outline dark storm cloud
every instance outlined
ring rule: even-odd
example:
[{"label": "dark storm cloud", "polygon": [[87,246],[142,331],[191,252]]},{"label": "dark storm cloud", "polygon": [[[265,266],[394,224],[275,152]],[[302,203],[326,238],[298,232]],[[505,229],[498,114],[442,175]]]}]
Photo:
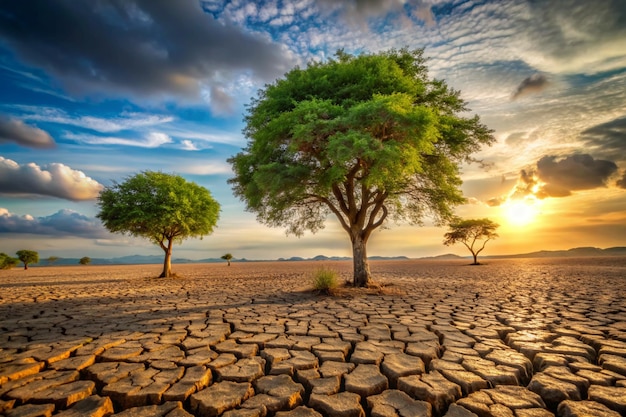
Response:
[{"label": "dark storm cloud", "polygon": [[101,238],[110,237],[110,232],[109,234],[98,219],[88,217],[74,211],[65,209],[49,216],[36,218],[29,215],[20,216],[10,213],[5,208],[0,208],[0,233],[25,234],[33,234],[55,236],[69,236],[89,238]]},{"label": "dark storm cloud", "polygon": [[283,49],[270,41],[245,32],[227,23],[219,23],[203,11],[198,1],[118,0],[84,1],[68,0],[3,1],[0,7],[0,38],[24,61],[45,70],[61,81],[68,90],[77,93],[130,93],[141,96],[183,96],[194,99],[199,99],[202,83],[212,87],[219,86],[225,81],[232,81],[237,74],[244,73],[268,82],[281,75],[292,65]]},{"label": "dark storm cloud", "polygon": [[0,144],[4,143],[13,142],[19,145],[32,148],[51,148],[55,146],[54,140],[48,133],[41,129],[28,125],[17,119],[0,116]]},{"label": "dark storm cloud", "polygon": [[583,131],[581,135],[587,146],[593,147],[595,153],[614,160],[621,161],[626,161],[626,116],[595,126]]},{"label": "dark storm cloud", "polygon": [[545,89],[549,84],[545,76],[541,74],[533,74],[533,75],[523,80],[518,86],[515,91],[512,95],[511,99],[515,100],[520,97],[533,93],[538,93]]},{"label": "dark storm cloud", "polygon": [[560,197],[569,195],[572,191],[593,189],[606,186],[607,181],[617,170],[617,166],[614,162],[607,160],[594,159],[590,154],[573,154],[559,160],[556,156],[544,156],[537,163],[537,177],[545,184],[541,189],[548,195],[554,197]]}]

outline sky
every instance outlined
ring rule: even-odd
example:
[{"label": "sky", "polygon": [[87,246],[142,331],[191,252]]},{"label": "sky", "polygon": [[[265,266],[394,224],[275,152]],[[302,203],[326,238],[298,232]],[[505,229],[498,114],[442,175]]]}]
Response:
[{"label": "sky", "polygon": [[[162,255],[162,250],[148,241],[106,231],[98,219],[97,195],[104,188],[146,169],[174,173],[209,189],[223,209],[214,233],[201,239],[188,239],[174,249],[174,258],[203,259],[230,253],[236,258],[257,259],[326,256],[351,256],[350,241],[336,219],[329,217],[324,230],[298,238],[261,224],[233,194],[227,180],[234,175],[226,160],[246,146],[243,117],[252,96],[293,68],[329,59],[339,48],[350,54],[374,53],[395,48],[423,48],[430,74],[460,91],[470,110],[494,131],[496,142],[475,155],[482,163],[462,166],[463,192],[468,202],[455,210],[462,218],[489,218],[500,224],[498,239],[488,242],[484,255],[501,255],[586,246],[602,247],[626,246],[626,8],[623,0],[342,0],[209,1],[99,0],[34,0],[0,2],[0,251],[12,255],[19,249],[36,250],[42,256],[108,258],[135,254]],[[450,253],[469,255],[463,246],[445,247],[442,243],[446,229],[427,222],[422,226],[391,223],[371,236],[368,247],[369,256],[405,256],[413,258]]]}]

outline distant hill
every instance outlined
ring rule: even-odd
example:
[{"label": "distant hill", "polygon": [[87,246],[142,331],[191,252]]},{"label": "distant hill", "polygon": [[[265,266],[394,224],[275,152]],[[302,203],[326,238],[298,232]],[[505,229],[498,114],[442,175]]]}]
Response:
[{"label": "distant hill", "polygon": [[545,250],[521,254],[490,256],[484,256],[483,258],[497,259],[498,258],[536,258],[559,257],[580,257],[603,256],[626,256],[626,247],[613,247],[604,249],[593,247],[579,247],[567,250],[551,251],[545,251]]},{"label": "distant hill", "polygon": [[[91,258],[91,265],[121,265],[144,264],[158,264],[163,263],[165,257],[156,255],[129,255],[129,256],[110,258]],[[60,258],[51,264],[44,259],[40,259],[40,262],[36,266],[56,266],[79,265],[79,258]],[[176,258],[171,260],[173,264],[200,263],[210,263],[225,262],[225,260],[218,258],[209,258],[197,260],[194,260],[182,258]],[[241,259],[242,263],[247,260]]]},{"label": "distant hill", "polygon": [[[613,256],[626,256],[626,247],[613,247],[604,249],[593,247],[579,247],[567,250],[553,251],[539,251],[521,254],[503,255],[481,256],[481,259],[527,258],[567,257]],[[163,262],[163,256],[155,255],[129,255],[129,256],[110,258],[91,258],[91,265],[159,264]],[[289,258],[282,258],[276,259],[279,261],[298,262],[296,261],[348,261],[353,258],[345,257],[318,255],[312,258],[293,257]],[[51,264],[42,258],[39,263],[33,266],[53,266],[79,265],[79,258],[61,258]],[[222,258],[209,258],[194,260],[183,258],[176,258],[171,261],[175,264],[200,263],[221,263],[225,262]],[[461,256],[449,253],[435,256],[417,258],[423,260],[452,260],[470,258],[470,256]],[[411,258],[404,256],[385,257],[381,256],[373,256],[368,258],[370,260],[407,260]],[[233,259],[234,262],[254,262],[255,260],[242,259]]]},{"label": "distant hill", "polygon": [[444,254],[436,256],[426,257],[419,258],[419,259],[426,260],[449,260],[462,259],[467,258],[461,256],[449,253],[450,254]]}]

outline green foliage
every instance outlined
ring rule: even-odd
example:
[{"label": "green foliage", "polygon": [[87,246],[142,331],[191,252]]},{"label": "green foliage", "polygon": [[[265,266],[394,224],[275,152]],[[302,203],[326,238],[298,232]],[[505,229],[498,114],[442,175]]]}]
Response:
[{"label": "green foliage", "polygon": [[79,260],[79,264],[84,265],[89,265],[91,262],[91,258],[86,256],[84,257],[83,257]]},{"label": "green foliage", "polygon": [[24,266],[24,269],[28,269],[28,265],[30,264],[34,264],[39,262],[39,256],[38,252],[30,250],[20,250],[15,253],[18,257],[19,261],[23,262]]},{"label": "green foliage", "polygon": [[51,265],[57,262],[60,258],[56,256],[51,256],[46,259],[46,260],[49,265]]},{"label": "green foliage", "polygon": [[184,239],[192,237],[202,237],[212,233],[219,217],[220,206],[207,189],[192,182],[188,182],[181,176],[151,171],[144,171],[110,187],[105,188],[99,195],[98,202],[100,210],[97,215],[109,231],[127,234],[148,239],[162,248],[165,253],[164,269],[161,277],[171,276],[170,262],[173,243],[181,243]]},{"label": "green foliage", "polygon": [[231,262],[229,262],[233,259],[233,255],[229,253],[224,254],[226,255],[221,256],[221,259],[227,260],[229,267],[231,264]]},{"label": "green foliage", "polygon": [[335,59],[310,65],[305,69],[295,68],[279,80],[260,91],[248,108],[244,133],[248,140],[247,146],[230,160],[236,176],[229,180],[237,196],[246,202],[248,210],[256,213],[258,220],[270,226],[287,228],[287,232],[300,236],[306,230],[317,231],[322,228],[328,215],[333,213],[351,238],[355,267],[354,285],[367,285],[369,274],[365,245],[373,230],[384,225],[387,219],[404,220],[420,225],[427,214],[441,225],[452,217],[454,206],[465,201],[460,190],[459,164],[472,159],[471,154],[494,141],[491,131],[479,122],[478,117],[466,117],[466,106],[458,91],[451,90],[443,81],[429,78],[421,50],[401,50],[353,56],[340,51]]},{"label": "green foliage", "polygon": [[315,290],[321,293],[330,294],[333,289],[337,288],[338,284],[338,276],[336,272],[330,269],[324,268],[320,268],[313,274],[312,281],[313,286]]},{"label": "green foliage", "polygon": [[478,266],[477,255],[485,248],[487,241],[498,237],[496,230],[500,225],[487,218],[479,219],[465,219],[455,218],[449,225],[450,230],[444,235],[444,244],[448,246],[460,242],[470,250],[474,258],[474,264]]},{"label": "green foliage", "polygon": [[5,270],[10,269],[18,265],[20,261],[19,259],[11,257],[8,255],[4,253],[0,253],[0,269],[4,269]]}]

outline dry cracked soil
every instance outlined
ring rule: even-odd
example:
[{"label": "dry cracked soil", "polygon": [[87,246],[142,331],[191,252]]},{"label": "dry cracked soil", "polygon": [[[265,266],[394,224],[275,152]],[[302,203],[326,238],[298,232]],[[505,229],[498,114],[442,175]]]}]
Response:
[{"label": "dry cracked soil", "polygon": [[324,416],[481,417],[626,416],[626,258],[609,258],[511,259],[490,260],[483,266],[469,266],[466,261],[374,261],[370,266],[381,290],[341,289],[331,296],[315,294],[310,283],[313,271],[322,266],[336,270],[344,280],[350,277],[350,262],[263,262],[174,265],[178,278],[157,280],[159,265],[38,267],[0,271],[0,416],[158,416],[291,417]]}]

